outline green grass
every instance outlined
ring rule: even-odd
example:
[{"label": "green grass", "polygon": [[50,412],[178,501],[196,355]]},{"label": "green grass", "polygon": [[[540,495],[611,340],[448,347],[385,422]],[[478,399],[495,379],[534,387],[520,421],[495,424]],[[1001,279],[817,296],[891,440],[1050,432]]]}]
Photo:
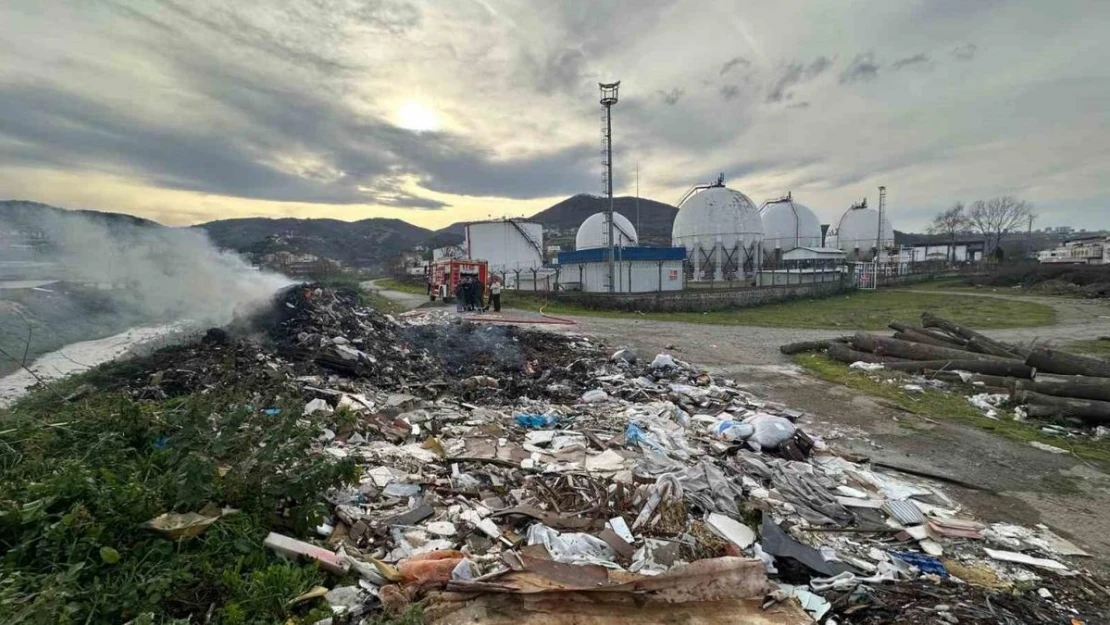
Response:
[{"label": "green grass", "polygon": [[[1070,450],[1080,458],[1097,463],[1105,468],[1110,468],[1110,442],[1090,439],[1067,439],[1048,435],[1039,430],[1041,423],[1012,421],[1012,415],[1003,411],[998,420],[988,419],[976,408],[969,403],[966,396],[957,392],[927,389],[922,392],[908,392],[903,390],[900,384],[889,384],[876,380],[868,372],[850,369],[847,365],[829,360],[825,355],[805,354],[794,358],[801,367],[817,377],[870,395],[888,400],[910,413],[924,417],[947,420],[979,428],[1013,440],[1024,442],[1037,441]],[[893,371],[882,371],[882,379],[909,379],[906,374]]]},{"label": "green grass", "polygon": [[363,290],[359,292],[362,304],[385,314],[390,314],[394,315],[406,312],[406,307],[391,299],[372,291]]},{"label": "green grass", "polygon": [[382,289],[399,291],[419,295],[426,295],[427,291],[426,287],[423,283],[417,284],[401,281],[394,279],[383,279],[376,282]]},{"label": "green grass", "polygon": [[1087,340],[1085,341],[1077,341],[1069,343],[1062,348],[1065,350],[1087,355],[1106,358],[1110,358],[1110,340]]},{"label": "green grass", "polygon": [[[142,622],[207,622],[224,625],[313,622],[329,614],[321,602],[294,607],[288,601],[327,579],[315,566],[284,561],[261,545],[269,530],[304,537],[326,515],[326,489],[356,479],[353,461],[326,461],[309,451],[324,422],[318,415],[302,416],[300,402],[279,383],[235,372],[210,392],[163,400],[139,400],[123,392],[103,390],[73,403],[58,398],[82,383],[111,384],[134,372],[135,363],[117,363],[75,376],[30,396],[0,414],[0,614],[5,625]],[[161,513],[197,511],[209,505],[233,507],[240,512],[220,519],[195,539],[174,542],[140,526]],[[263,406],[282,409],[275,417],[261,412]]]},{"label": "green grass", "polygon": [[[871,292],[859,292],[820,299],[808,299],[741,309],[700,313],[629,313],[621,311],[600,310],[556,302],[547,304],[546,313],[621,318],[636,318],[710,324],[770,327],[852,330],[883,330],[891,320],[912,322],[920,318],[921,313],[927,311],[962,324],[978,328],[1008,328],[1046,326],[1055,323],[1055,311],[1045,304],[989,298],[977,298],[955,295],[931,294],[889,290],[880,290]],[[504,297],[505,306],[536,310],[547,302],[541,297],[509,292]]]}]

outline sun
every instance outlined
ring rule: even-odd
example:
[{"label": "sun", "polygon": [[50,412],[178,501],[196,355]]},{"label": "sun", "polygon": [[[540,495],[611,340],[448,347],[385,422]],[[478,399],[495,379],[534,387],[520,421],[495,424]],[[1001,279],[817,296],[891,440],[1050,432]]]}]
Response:
[{"label": "sun", "polygon": [[438,130],[440,124],[439,116],[435,110],[420,100],[406,100],[398,109],[396,113],[396,123],[399,127],[419,132]]}]

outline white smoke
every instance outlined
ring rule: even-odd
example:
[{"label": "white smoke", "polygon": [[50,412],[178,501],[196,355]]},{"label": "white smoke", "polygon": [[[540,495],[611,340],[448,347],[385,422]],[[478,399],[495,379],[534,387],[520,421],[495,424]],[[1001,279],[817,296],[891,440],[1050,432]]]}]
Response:
[{"label": "white smoke", "polygon": [[153,320],[188,320],[210,325],[222,325],[231,321],[236,314],[247,314],[270,301],[277,290],[292,282],[288,277],[254,268],[237,254],[219,251],[202,231],[153,226],[40,208],[29,216],[24,212],[18,225],[5,225],[5,217],[0,215],[0,229],[39,228],[50,243],[44,259],[56,263],[57,269],[51,277],[95,286],[132,312]]}]

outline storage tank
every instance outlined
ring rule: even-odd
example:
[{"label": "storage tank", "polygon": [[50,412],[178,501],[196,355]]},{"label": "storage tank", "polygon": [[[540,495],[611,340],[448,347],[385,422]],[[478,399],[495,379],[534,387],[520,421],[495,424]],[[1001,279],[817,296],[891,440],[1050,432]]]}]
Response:
[{"label": "storage tank", "polygon": [[464,248],[469,259],[488,261],[489,271],[500,274],[541,268],[544,264],[543,243],[543,228],[541,224],[513,219],[470,223],[465,228],[465,239]]},{"label": "storage tank", "polygon": [[[878,227],[879,217],[878,212],[868,207],[865,200],[847,209],[839,220],[829,231],[826,241],[826,246],[843,250],[849,260],[874,260],[879,233]],[[882,240],[885,247],[894,246],[894,229],[889,220],[884,215]]]},{"label": "storage tank", "polygon": [[759,210],[763,228],[763,248],[769,254],[776,250],[787,251],[799,247],[820,248],[822,243],[821,226],[816,214],[804,205],[793,200],[789,193],[786,197],[765,202]]},{"label": "storage tank", "polygon": [[[600,212],[592,215],[583,221],[576,234],[575,249],[580,250],[602,248],[607,247],[609,234],[606,213]],[[638,237],[635,229],[630,220],[618,213],[613,212],[613,235],[615,244],[619,247],[631,247],[638,245]]]},{"label": "storage tank", "polygon": [[687,251],[687,268],[692,280],[730,280],[750,277],[759,270],[762,264],[762,248],[763,230],[759,212],[754,203],[744,193],[725,187],[720,178],[716,184],[693,189],[681,202],[672,229],[672,245],[685,247]]}]

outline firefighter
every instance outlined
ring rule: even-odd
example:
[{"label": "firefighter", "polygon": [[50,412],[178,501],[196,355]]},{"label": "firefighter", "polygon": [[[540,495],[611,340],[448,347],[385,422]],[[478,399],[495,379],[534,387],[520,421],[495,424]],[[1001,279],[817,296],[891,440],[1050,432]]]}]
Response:
[{"label": "firefighter", "polygon": [[460,276],[455,289],[456,308],[457,312],[461,313],[465,311],[467,303],[467,293],[468,287],[467,282],[468,278],[465,276]]},{"label": "firefighter", "polygon": [[489,286],[490,300],[490,304],[496,313],[501,311],[501,296],[502,286],[499,280],[495,279],[492,279]]}]

